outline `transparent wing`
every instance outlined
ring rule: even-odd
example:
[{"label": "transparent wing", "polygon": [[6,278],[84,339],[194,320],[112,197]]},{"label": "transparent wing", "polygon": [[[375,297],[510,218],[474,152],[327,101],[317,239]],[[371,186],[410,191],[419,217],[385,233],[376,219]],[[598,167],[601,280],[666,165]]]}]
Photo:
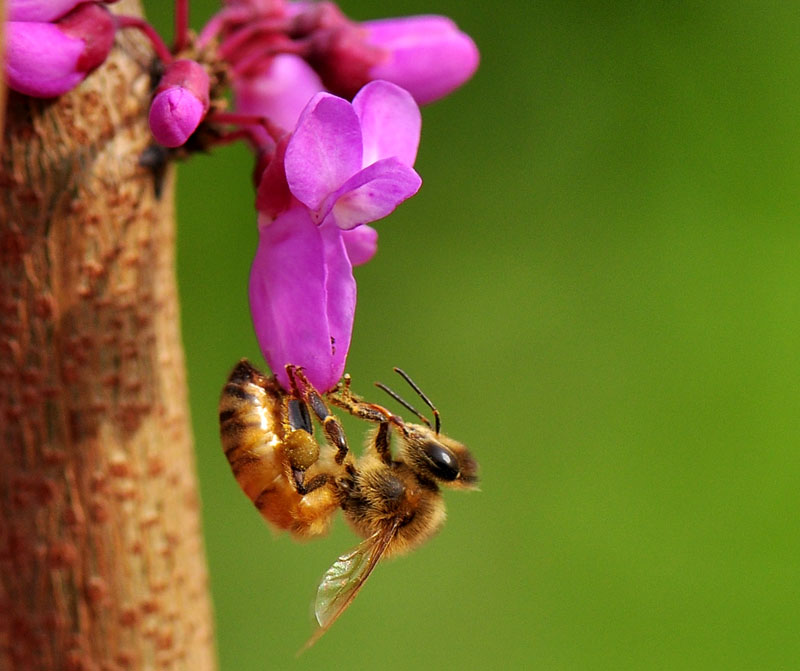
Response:
[{"label": "transparent wing", "polygon": [[399,524],[399,520],[392,525],[368,538],[347,554],[340,556],[325,573],[318,587],[314,610],[319,627],[304,646],[300,652],[312,646],[342,614],[354,599],[393,539]]}]

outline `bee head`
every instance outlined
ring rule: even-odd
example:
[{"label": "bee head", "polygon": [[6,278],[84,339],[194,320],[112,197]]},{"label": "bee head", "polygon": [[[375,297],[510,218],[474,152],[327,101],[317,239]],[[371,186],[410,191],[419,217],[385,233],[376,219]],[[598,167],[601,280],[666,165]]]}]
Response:
[{"label": "bee head", "polygon": [[421,477],[452,487],[475,489],[478,481],[477,472],[478,466],[468,449],[462,444],[440,433],[441,423],[440,413],[428,397],[412,379],[401,368],[393,368],[411,387],[431,410],[434,417],[433,427],[428,419],[408,402],[387,386],[379,382],[375,384],[420,419],[425,424],[407,424],[398,417],[393,415],[393,423],[403,443],[401,454],[403,461]]},{"label": "bee head", "polygon": [[478,479],[478,465],[467,448],[462,444],[440,433],[436,433],[427,426],[412,424],[405,424],[401,436],[403,444],[401,451],[401,459],[419,475],[443,485],[456,488],[473,489],[477,487]]}]

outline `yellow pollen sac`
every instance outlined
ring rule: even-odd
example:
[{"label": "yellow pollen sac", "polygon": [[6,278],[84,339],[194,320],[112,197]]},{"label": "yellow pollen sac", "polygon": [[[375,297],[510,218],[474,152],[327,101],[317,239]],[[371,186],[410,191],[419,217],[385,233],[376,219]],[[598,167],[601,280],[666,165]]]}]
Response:
[{"label": "yellow pollen sac", "polygon": [[286,453],[293,468],[300,470],[306,470],[319,459],[319,445],[308,432],[301,430],[294,430],[285,438],[285,447]]}]

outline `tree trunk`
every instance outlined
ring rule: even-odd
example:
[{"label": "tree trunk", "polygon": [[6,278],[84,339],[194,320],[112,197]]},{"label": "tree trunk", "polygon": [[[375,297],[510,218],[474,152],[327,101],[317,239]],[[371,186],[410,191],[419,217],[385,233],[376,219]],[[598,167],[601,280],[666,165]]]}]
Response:
[{"label": "tree trunk", "polygon": [[[9,93],[0,167],[0,669],[9,670],[213,669],[216,665],[188,407],[174,262],[173,173],[142,166],[139,159],[151,141],[147,123],[152,52],[136,32],[122,31],[108,61],[73,92],[49,102]],[[131,14],[139,10],[136,0],[122,0],[114,11]]]}]

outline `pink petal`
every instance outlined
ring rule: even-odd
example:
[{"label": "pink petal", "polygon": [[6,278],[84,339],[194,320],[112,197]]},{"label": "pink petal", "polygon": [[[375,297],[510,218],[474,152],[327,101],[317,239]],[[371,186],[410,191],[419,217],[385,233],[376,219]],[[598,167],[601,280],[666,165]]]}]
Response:
[{"label": "pink petal", "polygon": [[305,106],[314,95],[324,89],[318,74],[302,59],[292,54],[281,54],[273,58],[268,68],[257,76],[234,78],[233,83],[236,111],[241,114],[262,116],[288,131],[294,129]]},{"label": "pink petal", "polygon": [[7,4],[7,20],[13,21],[51,22],[63,16],[85,0],[11,0]]},{"label": "pink petal", "polygon": [[66,36],[55,24],[47,23],[15,22],[6,22],[6,73],[9,87],[24,94],[44,98],[57,96],[69,91],[83,80],[86,74],[78,69],[78,63],[85,47],[82,40]]},{"label": "pink petal", "polygon": [[349,230],[344,230],[340,232],[350,261],[353,266],[363,265],[372,259],[377,251],[378,233],[375,229],[367,225],[362,225]]},{"label": "pink petal", "polygon": [[395,158],[387,158],[374,163],[355,175],[333,194],[328,202],[332,204],[330,216],[338,227],[345,230],[383,218],[393,211],[401,202],[414,195],[421,187],[421,179],[415,171]]},{"label": "pink petal", "polygon": [[334,226],[323,226],[319,229],[322,236],[326,271],[327,313],[330,332],[331,358],[329,376],[317,387],[326,390],[332,388],[343,375],[350,344],[355,314],[356,296],[356,285],[352,270],[352,265],[339,229]]},{"label": "pink petal", "polygon": [[296,129],[287,147],[285,161],[287,180],[290,190],[296,198],[313,210],[317,210],[326,196],[337,189],[352,175],[362,167],[362,151],[361,130],[358,118],[350,103],[329,93],[318,93],[307,105],[301,116]]},{"label": "pink petal", "polygon": [[361,122],[363,142],[363,167],[381,159],[395,156],[408,167],[413,166],[416,156],[421,132],[421,117],[419,109],[413,98],[405,89],[386,81],[374,81],[364,86],[355,97],[352,104]]},{"label": "pink petal", "polygon": [[295,207],[271,223],[260,223],[258,247],[250,275],[250,303],[255,331],[265,358],[283,386],[289,388],[284,365],[291,364],[302,366],[312,384],[322,392],[332,389],[341,376],[350,340],[355,307],[355,284],[343,244],[336,230],[324,231],[312,222],[305,208]]},{"label": "pink petal", "polygon": [[443,97],[468,80],[476,70],[479,60],[479,52],[471,37],[460,31],[450,19],[440,16],[416,16],[412,17],[363,22],[362,26],[368,31],[367,43],[385,49],[387,54],[386,61],[373,67],[369,74],[376,79],[386,79],[408,90],[419,104],[424,104]]}]

